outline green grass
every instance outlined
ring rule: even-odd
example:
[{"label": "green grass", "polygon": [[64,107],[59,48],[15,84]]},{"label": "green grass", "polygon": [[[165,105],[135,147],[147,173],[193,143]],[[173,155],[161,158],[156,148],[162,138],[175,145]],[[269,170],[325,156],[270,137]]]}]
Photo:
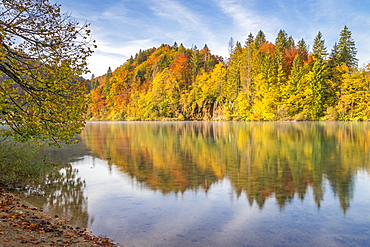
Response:
[{"label": "green grass", "polygon": [[7,184],[11,184],[15,186],[20,186],[25,185],[32,181],[33,182],[44,179],[46,175],[58,168],[50,162],[48,162],[46,156],[41,154],[42,147],[35,144],[29,143],[31,142],[20,143],[9,140],[0,140],[0,179]]}]

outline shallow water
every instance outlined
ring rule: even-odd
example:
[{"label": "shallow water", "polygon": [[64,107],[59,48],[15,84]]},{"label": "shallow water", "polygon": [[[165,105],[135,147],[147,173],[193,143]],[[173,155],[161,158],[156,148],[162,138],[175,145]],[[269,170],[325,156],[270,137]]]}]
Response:
[{"label": "shallow water", "polygon": [[61,215],[71,218],[73,223],[91,229],[95,234],[109,237],[126,246],[331,246],[366,246],[370,241],[370,156],[370,123],[306,122],[293,123],[199,122],[89,122],[81,136],[81,142],[71,147],[51,152],[55,158],[72,164],[48,179],[46,185],[38,185],[37,193],[29,196],[29,200],[49,213]]}]

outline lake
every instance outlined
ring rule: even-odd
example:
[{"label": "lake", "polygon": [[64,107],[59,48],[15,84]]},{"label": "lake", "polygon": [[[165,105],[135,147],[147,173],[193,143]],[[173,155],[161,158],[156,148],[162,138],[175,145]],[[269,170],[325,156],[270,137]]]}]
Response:
[{"label": "lake", "polygon": [[48,150],[55,159],[70,164],[46,179],[45,184],[33,186],[27,199],[36,206],[43,207],[46,212],[70,218],[73,224],[91,229],[96,235],[108,237],[125,246],[352,246],[364,246],[370,244],[370,123],[361,122],[88,122],[84,131],[79,137],[81,143],[58,150]]}]

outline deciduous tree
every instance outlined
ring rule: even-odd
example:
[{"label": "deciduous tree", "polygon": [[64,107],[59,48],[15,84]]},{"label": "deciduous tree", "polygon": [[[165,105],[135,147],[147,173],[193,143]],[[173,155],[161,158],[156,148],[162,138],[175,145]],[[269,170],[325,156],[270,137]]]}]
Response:
[{"label": "deciduous tree", "polygon": [[61,13],[60,5],[50,3],[48,0],[2,0],[0,6],[0,124],[10,127],[0,130],[0,135],[16,137],[20,140],[34,139],[41,140],[51,140],[55,143],[61,141],[70,142],[74,135],[80,131],[84,125],[84,117],[86,109],[86,83],[79,77],[88,71],[86,59],[92,54],[91,46],[93,42],[90,38],[89,24],[81,24],[72,19],[69,15]]}]

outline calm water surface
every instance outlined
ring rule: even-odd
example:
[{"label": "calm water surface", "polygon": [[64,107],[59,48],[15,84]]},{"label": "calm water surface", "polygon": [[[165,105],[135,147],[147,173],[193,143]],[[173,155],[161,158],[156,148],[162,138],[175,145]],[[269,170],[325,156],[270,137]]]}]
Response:
[{"label": "calm water surface", "polygon": [[370,123],[342,123],[336,122],[312,123],[178,122],[89,122],[81,136],[79,144],[59,150],[50,151],[55,158],[71,164],[48,178],[44,184],[32,189],[38,193],[29,195],[29,200],[53,214],[58,214],[71,218],[73,223],[91,229],[95,234],[109,237],[125,246],[331,246],[369,246],[370,242]]}]

